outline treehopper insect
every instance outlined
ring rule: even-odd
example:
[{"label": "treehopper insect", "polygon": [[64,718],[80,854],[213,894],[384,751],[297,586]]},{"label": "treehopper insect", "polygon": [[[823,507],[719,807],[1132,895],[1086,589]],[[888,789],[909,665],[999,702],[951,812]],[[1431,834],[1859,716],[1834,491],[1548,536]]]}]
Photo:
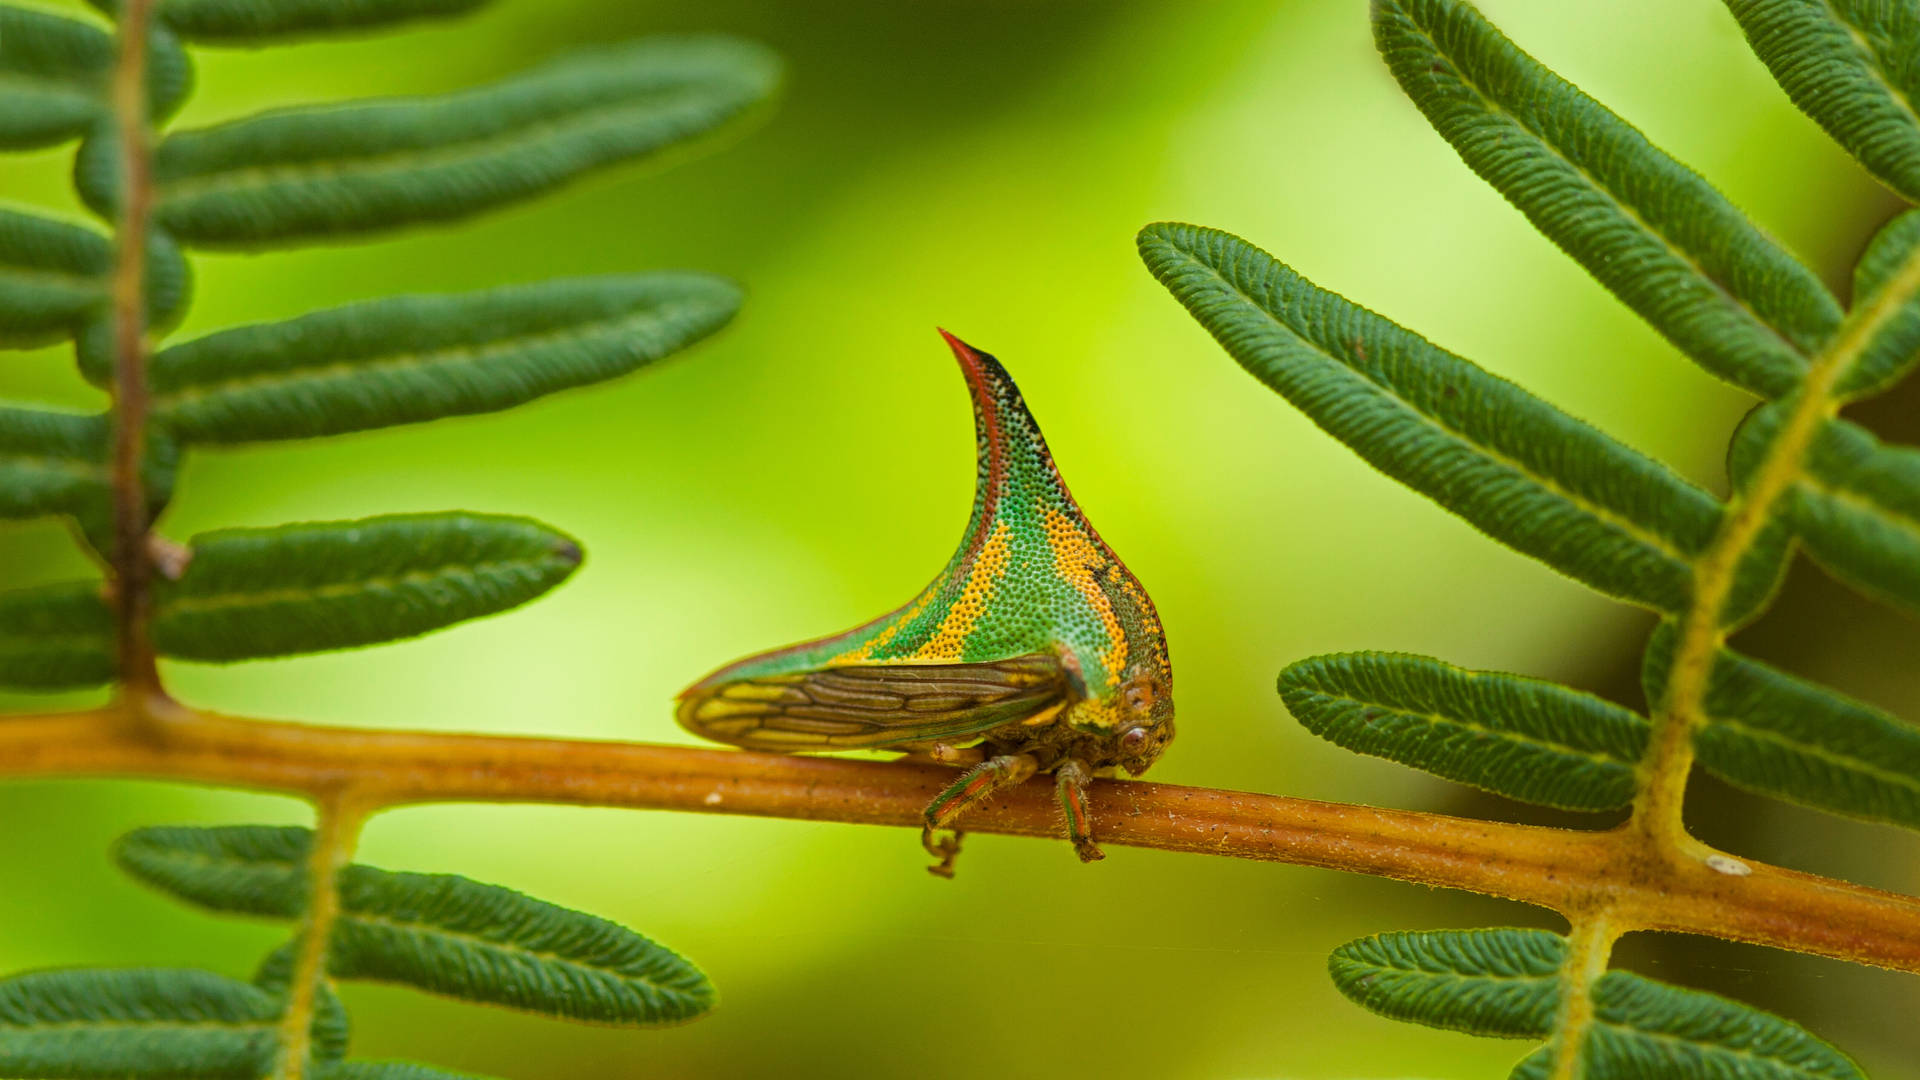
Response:
[{"label": "treehopper insect", "polygon": [[689,730],[706,738],[754,750],[797,753],[860,749],[898,750],[969,768],[926,807],[923,843],[941,861],[929,870],[950,877],[960,837],[938,834],[995,791],[1041,772],[1053,772],[1065,833],[1084,862],[1101,858],[1087,810],[1086,788],[1093,777],[1120,769],[1139,776],[1161,755],[1174,734],[1170,660],[1160,622],[1149,596],[1086,519],[1060,476],[1037,425],[1002,364],[941,330],[967,381],[975,415],[978,481],[971,516],[958,551],[937,578],[906,605],[852,630],[736,660],[680,694],[676,719]]}]

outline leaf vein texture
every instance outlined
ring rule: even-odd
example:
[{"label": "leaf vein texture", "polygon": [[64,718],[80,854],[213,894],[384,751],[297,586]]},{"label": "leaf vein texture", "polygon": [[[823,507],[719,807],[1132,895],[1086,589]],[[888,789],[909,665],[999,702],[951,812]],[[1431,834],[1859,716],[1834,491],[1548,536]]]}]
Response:
[{"label": "leaf vein texture", "polygon": [[1150,268],[1245,367],[1376,467],[1439,503],[1496,539],[1602,592],[1663,611],[1680,611],[1692,592],[1692,557],[1710,544],[1723,512],[1719,502],[1675,474],[1514,385],[1315,285],[1230,233],[1165,223],[1142,231],[1140,249]]},{"label": "leaf vein texture", "polygon": [[1645,719],[1596,697],[1543,681],[1508,674],[1461,669],[1427,657],[1379,653],[1353,653],[1310,658],[1289,666],[1279,678],[1283,702],[1309,730],[1351,750],[1380,756],[1520,800],[1578,810],[1604,810],[1626,806],[1633,798],[1637,765],[1644,753],[1650,729]]},{"label": "leaf vein texture", "polygon": [[1470,166],[1522,211],[1540,230],[1684,352],[1718,376],[1770,399],[1792,392],[1809,366],[1809,357],[1841,324],[1841,308],[1811,270],[1777,245],[1701,177],[1654,146],[1632,126],[1522,51],[1468,4],[1455,0],[1383,0],[1375,5],[1375,35],[1383,56],[1409,96]]}]

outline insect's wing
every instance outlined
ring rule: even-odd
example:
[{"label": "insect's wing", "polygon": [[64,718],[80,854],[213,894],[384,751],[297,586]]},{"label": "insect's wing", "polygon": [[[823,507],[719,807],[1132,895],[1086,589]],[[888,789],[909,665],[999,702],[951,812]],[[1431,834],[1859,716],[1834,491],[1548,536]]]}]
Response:
[{"label": "insect's wing", "polygon": [[680,699],[676,717],[687,730],[714,740],[756,750],[796,752],[885,747],[967,737],[1032,716],[1067,701],[1071,684],[1058,659],[1050,654],[1032,654],[995,662],[928,664],[864,664],[826,667],[787,674],[753,676],[690,688]]}]

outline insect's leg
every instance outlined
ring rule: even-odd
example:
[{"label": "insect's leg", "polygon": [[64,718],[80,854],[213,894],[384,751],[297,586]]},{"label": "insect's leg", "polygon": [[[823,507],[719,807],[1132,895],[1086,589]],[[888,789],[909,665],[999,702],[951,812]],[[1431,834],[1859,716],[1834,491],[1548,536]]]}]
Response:
[{"label": "insect's leg", "polygon": [[945,742],[936,742],[926,746],[902,750],[901,761],[921,761],[961,767],[969,767],[984,761],[987,755],[982,747],[955,747]]},{"label": "insect's leg", "polygon": [[954,863],[960,850],[962,833],[956,829],[942,836],[937,834],[930,828],[924,828],[922,840],[924,849],[940,861],[928,867],[928,871],[936,876],[951,879],[954,875]]},{"label": "insect's leg", "polygon": [[1030,754],[1007,754],[993,757],[971,768],[930,803],[924,812],[928,828],[944,828],[966,810],[1002,787],[1023,782],[1037,772],[1038,762]]},{"label": "insect's leg", "polygon": [[1063,812],[1069,838],[1082,862],[1092,862],[1104,858],[1104,853],[1093,840],[1091,821],[1087,805],[1087,786],[1093,775],[1092,769],[1080,759],[1070,757],[1056,769],[1056,793]]},{"label": "insect's leg", "polygon": [[944,743],[937,743],[930,749],[930,756],[934,761],[944,764],[959,766],[970,766],[979,764],[985,760],[985,750],[979,746],[957,748]]},{"label": "insect's leg", "polygon": [[997,789],[1024,781],[1037,772],[1038,762],[1029,754],[1010,754],[993,757],[971,768],[930,803],[924,813],[923,844],[930,853],[941,859],[939,864],[928,869],[938,876],[951,877],[953,860],[958,851],[959,839],[957,834],[948,838],[935,838],[935,831],[947,827],[969,808],[988,797]]}]

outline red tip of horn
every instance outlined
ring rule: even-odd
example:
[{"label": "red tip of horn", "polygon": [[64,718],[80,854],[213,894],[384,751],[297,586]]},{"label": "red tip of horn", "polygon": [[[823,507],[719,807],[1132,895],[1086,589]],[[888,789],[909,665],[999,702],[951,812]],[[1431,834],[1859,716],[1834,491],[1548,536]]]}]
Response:
[{"label": "red tip of horn", "polygon": [[962,359],[969,359],[978,353],[975,349],[943,328],[935,327],[938,332],[956,355]]}]

